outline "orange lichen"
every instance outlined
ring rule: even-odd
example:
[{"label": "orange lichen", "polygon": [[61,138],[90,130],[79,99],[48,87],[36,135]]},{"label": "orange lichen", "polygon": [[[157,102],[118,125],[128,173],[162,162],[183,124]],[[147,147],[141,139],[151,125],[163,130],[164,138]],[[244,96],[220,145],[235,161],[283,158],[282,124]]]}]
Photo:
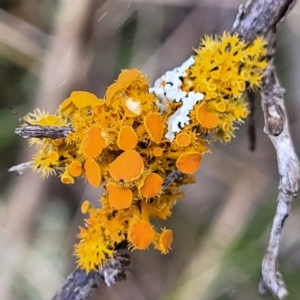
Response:
[{"label": "orange lichen", "polygon": [[129,182],[137,179],[140,177],[144,170],[144,163],[142,158],[138,152],[134,150],[129,150],[124,152],[115,159],[109,166],[109,171],[112,177],[116,180],[120,181]]},{"label": "orange lichen", "polygon": [[151,225],[148,221],[144,220],[135,220],[135,219],[130,221],[130,223],[128,231],[128,239],[132,248],[137,249],[144,250],[149,247],[149,245],[153,242],[155,235],[155,233]]},{"label": "orange lichen", "polygon": [[173,233],[171,229],[164,229],[160,235],[159,240],[159,247],[158,247],[162,254],[167,254],[169,251],[171,247],[173,240]]},{"label": "orange lichen", "polygon": [[154,147],[153,154],[154,156],[158,157],[162,156],[163,152],[163,149],[160,147],[156,147],[155,149]]},{"label": "orange lichen", "polygon": [[67,184],[74,184],[75,180],[74,179],[69,173],[67,169],[61,174],[61,175],[60,179],[62,183]]},{"label": "orange lichen", "polygon": [[103,149],[107,146],[106,133],[101,128],[97,127],[93,127],[88,130],[86,138],[84,139],[81,147],[83,152],[86,156],[90,158],[94,158],[100,155]]},{"label": "orange lichen", "polygon": [[147,175],[144,181],[144,183],[140,190],[140,191],[143,197],[150,198],[157,196],[161,191],[162,186],[163,182],[163,178],[157,174],[155,173],[151,173]]},{"label": "orange lichen", "polygon": [[114,96],[120,91],[120,86],[116,83],[111,84],[107,89],[106,92],[105,96],[106,94],[107,103],[106,103],[107,105],[111,104],[111,102]]},{"label": "orange lichen", "polygon": [[118,135],[118,139],[117,142],[120,149],[125,150],[132,150],[137,145],[138,141],[138,137],[134,130],[131,126],[123,126],[120,130]]},{"label": "orange lichen", "polygon": [[201,162],[202,156],[200,153],[196,152],[187,152],[180,155],[176,162],[176,166],[182,173],[187,174],[193,174],[197,171],[199,167]]},{"label": "orange lichen", "polygon": [[133,197],[132,191],[130,189],[118,186],[112,183],[110,183],[106,185],[107,190],[109,193],[109,202],[111,206],[115,209],[124,209],[130,207]]},{"label": "orange lichen", "polygon": [[55,146],[60,146],[63,142],[63,138],[57,138],[52,141]]},{"label": "orange lichen", "polygon": [[219,118],[216,114],[208,112],[207,107],[207,103],[203,103],[203,104],[199,106],[196,112],[197,119],[201,126],[205,127],[203,128],[211,129],[217,127],[219,124]]},{"label": "orange lichen", "polygon": [[151,140],[157,144],[161,142],[164,130],[164,124],[162,116],[158,113],[151,113],[153,114],[149,114],[144,117],[144,124],[147,132]]},{"label": "orange lichen", "polygon": [[225,112],[226,108],[226,105],[224,101],[222,101],[218,103],[217,102],[216,109],[218,112]]},{"label": "orange lichen", "polygon": [[182,147],[186,147],[190,145],[191,141],[191,139],[189,135],[184,133],[181,133],[177,135],[175,141],[178,146]]},{"label": "orange lichen", "polygon": [[91,186],[96,187],[94,188],[99,187],[102,181],[102,179],[101,170],[99,164],[95,161],[96,160],[91,158],[86,160],[84,165],[85,173],[87,180]]},{"label": "orange lichen", "polygon": [[[78,236],[80,240],[75,247],[74,253],[77,259],[78,267],[86,271],[98,270],[113,254],[120,243],[129,245],[131,249],[145,249],[152,243],[163,255],[169,251],[173,238],[172,230],[164,229],[159,234],[151,224],[154,218],[164,220],[171,216],[173,205],[184,195],[180,190],[181,185],[195,182],[195,176],[190,176],[199,168],[203,154],[209,151],[208,146],[217,139],[227,143],[233,138],[235,129],[248,116],[248,107],[244,97],[246,89],[260,88],[266,64],[267,47],[263,38],[258,38],[251,42],[242,41],[237,34],[231,35],[225,32],[220,39],[205,37],[195,55],[180,67],[168,72],[155,82],[151,88],[146,77],[138,70],[123,70],[117,79],[106,91],[105,100],[87,92],[76,91],[60,105],[57,113],[49,114],[38,109],[24,117],[25,125],[69,127],[71,132],[65,137],[54,140],[48,138],[30,139],[30,144],[37,146],[37,154],[32,158],[33,169],[45,177],[59,173],[63,183],[72,184],[79,176],[85,178],[93,187],[99,187],[104,182],[100,206],[94,207],[87,201],[82,202],[81,211],[89,214]],[[176,180],[176,168],[181,171],[180,180]]]},{"label": "orange lichen", "polygon": [[72,92],[70,97],[74,105],[79,109],[87,107],[93,105],[93,104],[98,102],[98,100],[97,96],[89,92],[83,91],[75,91],[73,92]]},{"label": "orange lichen", "polygon": [[57,162],[59,158],[59,155],[57,151],[51,151],[49,154],[49,160],[53,163]]},{"label": "orange lichen", "polygon": [[86,200],[82,202],[81,206],[81,210],[82,214],[86,214],[86,213],[90,212],[91,208],[92,208],[91,203],[87,200]]},{"label": "orange lichen", "polygon": [[79,162],[74,160],[74,161],[71,162],[68,168],[70,175],[72,175],[74,177],[79,177],[82,173],[82,164]]},{"label": "orange lichen", "polygon": [[127,70],[122,70],[118,77],[117,82],[121,87],[121,88],[125,88],[125,89],[129,87],[134,81],[138,80],[138,79],[140,75],[141,74],[139,70],[135,69],[131,69]]}]

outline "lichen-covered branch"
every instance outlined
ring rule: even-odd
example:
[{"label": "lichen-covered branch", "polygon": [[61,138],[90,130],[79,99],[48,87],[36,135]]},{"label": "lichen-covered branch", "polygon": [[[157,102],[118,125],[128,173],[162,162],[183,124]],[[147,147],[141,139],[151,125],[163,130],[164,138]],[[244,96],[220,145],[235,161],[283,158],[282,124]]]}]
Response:
[{"label": "lichen-covered branch", "polygon": [[270,57],[269,67],[265,71],[261,95],[262,95],[262,108],[264,113],[265,123],[265,130],[274,146],[277,155],[278,169],[280,176],[279,191],[276,212],[274,217],[267,250],[262,262],[262,278],[259,285],[259,292],[264,295],[267,289],[275,296],[280,299],[284,299],[288,293],[281,275],[277,270],[277,259],[282,231],[285,221],[289,214],[293,197],[297,194],[298,189],[299,169],[299,163],[292,142],[289,131],[287,114],[284,103],[284,90],[281,86],[278,80],[272,57],[275,52],[275,34],[277,25],[284,20],[296,2],[295,0],[279,0],[275,1],[271,0],[266,1],[258,0],[256,1],[248,1],[245,5],[241,5],[239,11],[238,15],[233,27],[233,30],[239,33],[245,40],[251,40],[259,34],[263,34],[268,41],[268,54]]},{"label": "lichen-covered branch", "polygon": [[[104,187],[108,191],[101,200],[102,206],[110,210],[112,218],[105,216],[105,225],[93,227],[94,222],[88,222],[80,234],[80,240],[75,249],[79,267],[71,274],[53,300],[86,300],[103,281],[107,286],[125,277],[125,271],[129,264],[129,256],[125,249],[114,249],[121,237],[137,249],[144,250],[152,243],[162,253],[167,253],[173,239],[172,231],[167,229],[157,234],[148,220],[140,220],[141,213],[148,212],[151,217],[165,218],[170,215],[170,210],[181,194],[178,189],[181,184],[194,181],[192,175],[197,171],[204,153],[208,152],[206,137],[211,135],[228,143],[233,135],[234,123],[246,118],[248,114],[247,107],[243,97],[246,88],[262,87],[262,100],[267,132],[277,152],[279,171],[281,175],[279,201],[267,253],[263,261],[261,291],[267,288],[280,299],[288,293],[276,271],[276,261],[282,228],[289,211],[292,198],[298,189],[298,163],[289,134],[283,99],[284,93],[277,79],[272,60],[275,49],[275,33],[277,24],[284,19],[295,3],[291,0],[252,0],[241,6],[233,26],[234,35],[224,33],[219,41],[207,37],[196,54],[177,68],[164,74],[151,89],[145,76],[138,70],[123,70],[116,81],[106,90],[105,101],[90,93],[81,91],[74,92],[60,106],[56,116],[32,114],[26,120],[28,125],[17,129],[16,133],[24,137],[51,138],[66,137],[66,142],[53,140],[54,147],[41,145],[35,163],[36,170],[45,175],[51,174],[55,167],[65,169],[60,179],[64,183],[74,183],[76,177],[84,175],[92,186],[97,187],[104,182],[111,182]],[[224,74],[218,69],[223,67],[223,58],[217,60],[214,53],[238,53],[249,60],[234,58]],[[103,216],[104,210],[93,208],[87,200],[81,210],[90,214],[90,220]],[[172,157],[163,154],[166,149],[157,146],[166,142],[172,150]],[[107,225],[122,229],[114,235],[108,234]],[[126,221],[116,216],[122,209],[135,208],[127,210]],[[137,189],[145,201],[134,201],[133,195]],[[131,126],[121,126],[129,117],[137,121]],[[82,127],[82,116],[89,116],[87,127]],[[212,52],[207,49],[207,44],[212,46],[223,50]],[[44,120],[51,120],[49,124],[66,126],[41,126]],[[229,85],[223,83],[233,77],[229,70],[236,76]],[[153,173],[146,174],[144,168],[145,163]],[[84,155],[82,161],[75,160],[78,153]],[[94,249],[95,242],[98,250],[87,254],[87,250]],[[122,114],[111,113],[116,109],[122,109]],[[142,179],[144,183],[141,189],[137,179]],[[100,173],[102,168],[108,168],[110,172]],[[267,57],[270,63],[268,69],[263,73],[267,65]],[[163,197],[165,210],[161,211]],[[165,123],[169,131],[164,134]],[[214,91],[219,90],[220,100]],[[229,111],[228,118],[221,117]],[[267,52],[265,39],[269,43]],[[145,97],[141,102],[141,92]],[[159,202],[155,197],[160,194]],[[184,128],[189,124],[189,129]]]},{"label": "lichen-covered branch", "polygon": [[60,289],[51,300],[84,300],[89,298],[98,287],[102,284],[109,286],[113,285],[117,281],[125,280],[126,276],[125,271],[129,267],[130,263],[130,255],[126,249],[120,249],[115,253],[114,258],[106,262],[100,269],[96,271],[92,271],[88,273],[84,270],[77,268],[68,276],[63,285]]}]

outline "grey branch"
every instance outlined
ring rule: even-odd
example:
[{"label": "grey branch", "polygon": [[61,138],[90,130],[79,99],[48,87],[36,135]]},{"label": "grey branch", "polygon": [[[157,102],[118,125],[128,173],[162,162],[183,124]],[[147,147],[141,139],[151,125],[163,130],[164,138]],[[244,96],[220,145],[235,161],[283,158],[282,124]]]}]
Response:
[{"label": "grey branch", "polygon": [[63,285],[60,289],[51,300],[84,300],[88,299],[101,284],[105,284],[106,286],[110,286],[116,282],[122,280],[126,279],[125,270],[129,267],[130,263],[130,256],[127,249],[121,249],[117,251],[112,260],[108,260],[99,270],[90,272],[88,273],[84,270],[77,268],[68,276]]},{"label": "grey branch", "polygon": [[19,135],[24,138],[49,138],[54,139],[59,138],[63,138],[69,135],[73,130],[71,127],[65,126],[48,126],[28,125],[30,126],[25,126],[19,127],[15,129],[15,133]]},{"label": "grey branch", "polygon": [[[276,212],[273,221],[266,253],[262,262],[262,278],[259,284],[259,292],[264,295],[267,289],[275,296],[280,299],[284,299],[288,293],[281,275],[277,270],[277,259],[283,227],[285,221],[289,214],[293,197],[297,194],[298,190],[299,168],[299,163],[292,142],[289,131],[287,114],[284,103],[284,90],[279,83],[272,58],[266,71],[265,71],[262,90],[262,108],[264,113],[265,123],[265,130],[274,146],[277,155],[278,169],[280,176],[279,192],[277,202]],[[245,5],[241,5],[236,19],[233,26],[233,31],[238,32],[243,39],[251,41],[258,35],[264,35],[268,42],[268,54],[271,59],[275,52],[275,34],[277,25],[284,20],[296,2],[295,0],[257,0],[255,1],[248,1]]]}]

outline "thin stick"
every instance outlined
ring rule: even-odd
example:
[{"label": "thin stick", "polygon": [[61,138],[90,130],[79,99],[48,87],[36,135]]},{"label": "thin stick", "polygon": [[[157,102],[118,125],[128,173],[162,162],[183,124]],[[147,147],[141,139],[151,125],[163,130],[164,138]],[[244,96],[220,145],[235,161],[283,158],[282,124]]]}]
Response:
[{"label": "thin stick", "polygon": [[15,129],[15,133],[19,135],[24,138],[52,138],[50,139],[62,138],[66,137],[73,131],[71,127],[65,126],[46,126],[30,125],[32,126],[27,126],[19,127]]},{"label": "thin stick", "polygon": [[[289,214],[293,197],[297,194],[298,189],[299,169],[299,162],[293,146],[289,131],[287,114],[284,103],[284,90],[279,83],[273,63],[270,59],[269,67],[265,71],[262,90],[262,108],[264,113],[265,123],[265,131],[272,142],[277,155],[278,169],[280,176],[279,192],[277,200],[277,207],[273,222],[267,249],[266,253],[262,261],[262,278],[259,284],[259,291],[263,296],[267,289],[275,296],[280,299],[284,299],[288,293],[281,275],[277,270],[277,259],[283,227],[285,221]],[[263,34],[268,41],[268,53],[271,59],[275,51],[275,34],[277,25],[284,20],[296,2],[295,0],[275,0],[258,1],[248,1],[245,5],[241,5],[234,25],[233,30],[237,32],[246,40],[251,40],[259,34]]]}]

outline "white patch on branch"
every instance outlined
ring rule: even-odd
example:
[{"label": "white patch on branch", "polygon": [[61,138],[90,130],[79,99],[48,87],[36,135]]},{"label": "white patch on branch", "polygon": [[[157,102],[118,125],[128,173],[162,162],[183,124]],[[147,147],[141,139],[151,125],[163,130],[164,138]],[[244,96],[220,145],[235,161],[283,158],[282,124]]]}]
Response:
[{"label": "white patch on branch", "polygon": [[186,70],[194,64],[195,60],[193,56],[189,57],[182,65],[170,71],[168,71],[162,76],[156,80],[153,87],[148,90],[158,97],[156,104],[159,108],[161,112],[166,111],[168,107],[168,101],[178,102],[182,102],[182,106],[181,106],[171,115],[167,121],[168,131],[165,136],[167,138],[171,141],[173,141],[175,137],[175,134],[180,132],[183,127],[189,124],[189,115],[191,111],[194,107],[197,102],[202,100],[204,97],[203,93],[187,92],[182,90],[182,78],[187,76]]}]

